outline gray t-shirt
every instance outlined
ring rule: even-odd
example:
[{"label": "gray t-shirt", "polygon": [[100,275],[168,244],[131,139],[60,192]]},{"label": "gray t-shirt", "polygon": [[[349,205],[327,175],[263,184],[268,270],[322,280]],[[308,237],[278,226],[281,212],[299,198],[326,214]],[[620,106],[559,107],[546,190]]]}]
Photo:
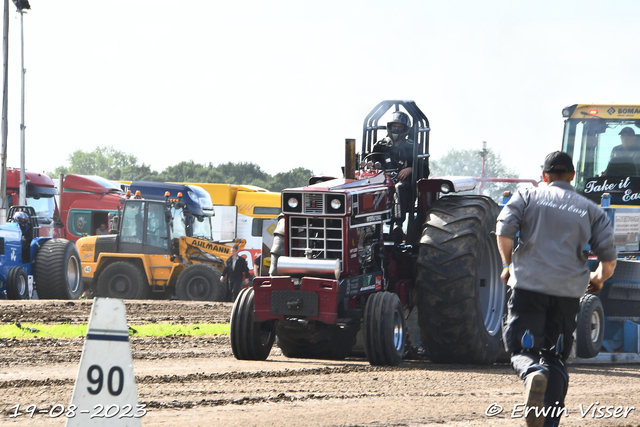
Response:
[{"label": "gray t-shirt", "polygon": [[613,261],[617,257],[611,224],[605,212],[593,202],[578,194],[570,184],[562,181],[556,181],[547,186],[529,189],[515,193],[498,216],[496,234],[514,239],[519,231],[518,243],[513,255],[513,263],[509,285],[515,288],[528,290],[555,296],[580,298],[585,292],[589,282],[589,270],[587,260],[582,253],[588,243],[600,261]]}]

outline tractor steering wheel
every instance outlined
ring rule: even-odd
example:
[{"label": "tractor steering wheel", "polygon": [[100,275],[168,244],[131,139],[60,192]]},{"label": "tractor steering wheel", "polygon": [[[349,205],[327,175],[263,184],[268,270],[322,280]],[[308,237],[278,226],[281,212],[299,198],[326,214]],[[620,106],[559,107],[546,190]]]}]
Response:
[{"label": "tractor steering wheel", "polygon": [[363,158],[361,163],[364,164],[363,169],[366,172],[371,172],[381,170],[392,178],[394,182],[397,182],[397,176],[399,172],[398,168],[389,169],[384,167],[386,166],[388,157],[385,153],[381,152],[373,152],[368,154]]}]

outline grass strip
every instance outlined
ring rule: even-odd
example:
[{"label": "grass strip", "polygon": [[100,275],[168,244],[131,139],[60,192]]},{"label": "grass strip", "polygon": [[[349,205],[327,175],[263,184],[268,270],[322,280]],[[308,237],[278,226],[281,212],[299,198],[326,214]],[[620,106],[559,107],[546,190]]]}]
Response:
[{"label": "grass strip", "polygon": [[[14,323],[8,324],[0,325],[0,339],[6,339],[10,338],[21,339],[26,339],[40,337],[48,338],[65,339],[83,337],[86,335],[88,325],[84,324],[64,324],[50,325],[39,323]],[[201,336],[226,335],[229,334],[229,324],[176,324],[150,323],[145,324],[129,326],[129,335],[135,337],[157,337],[178,335]]]}]

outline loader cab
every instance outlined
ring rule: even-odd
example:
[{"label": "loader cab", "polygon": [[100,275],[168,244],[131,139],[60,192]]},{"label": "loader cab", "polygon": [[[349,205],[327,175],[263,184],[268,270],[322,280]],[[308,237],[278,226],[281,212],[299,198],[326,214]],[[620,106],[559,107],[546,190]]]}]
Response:
[{"label": "loader cab", "polygon": [[125,205],[122,215],[119,242],[121,252],[128,253],[153,254],[168,254],[170,247],[170,222],[165,214],[165,202],[142,200],[128,200]]},{"label": "loader cab", "polygon": [[[156,254],[168,254],[171,249],[171,242],[177,240],[183,236],[192,236],[197,237],[204,227],[205,220],[197,217],[191,213],[184,203],[178,202],[169,202],[143,199],[137,200],[132,199],[125,202],[120,221],[119,244],[119,251],[125,253]],[[116,238],[109,236],[100,236],[101,239]]]},{"label": "loader cab", "polygon": [[572,105],[563,110],[565,121],[562,149],[572,157],[576,171],[574,184],[578,192],[599,204],[603,193],[610,193],[612,205],[640,205],[640,106],[602,105]]}]

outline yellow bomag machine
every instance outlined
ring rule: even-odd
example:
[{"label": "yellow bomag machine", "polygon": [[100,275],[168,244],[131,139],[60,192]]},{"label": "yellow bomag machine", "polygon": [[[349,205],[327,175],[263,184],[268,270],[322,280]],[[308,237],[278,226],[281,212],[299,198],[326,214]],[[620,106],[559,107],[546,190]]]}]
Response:
[{"label": "yellow bomag machine", "polygon": [[220,281],[224,261],[231,256],[232,244],[237,243],[244,248],[245,241],[221,242],[194,236],[194,231],[206,224],[207,218],[182,200],[182,193],[177,193],[178,199],[170,199],[168,191],[165,200],[147,200],[138,197],[122,200],[123,210],[112,220],[109,235],[83,237],[76,242],[82,262],[84,281],[98,296],[127,299],[141,299],[158,296],[168,298],[175,292],[179,300],[228,301],[227,285]]},{"label": "yellow bomag machine", "polygon": [[[640,105],[592,104],[573,104],[564,108],[561,113],[565,120],[562,150],[572,156],[576,172],[574,183],[576,191],[602,207],[612,222],[618,255],[617,265],[613,276],[605,282],[602,291],[597,294],[586,294],[581,300],[581,310],[577,318],[576,343],[576,356],[582,359],[593,359],[596,363],[615,361],[619,363],[640,363],[640,117]],[[597,260],[592,255],[589,261],[593,270],[597,265]]]}]

